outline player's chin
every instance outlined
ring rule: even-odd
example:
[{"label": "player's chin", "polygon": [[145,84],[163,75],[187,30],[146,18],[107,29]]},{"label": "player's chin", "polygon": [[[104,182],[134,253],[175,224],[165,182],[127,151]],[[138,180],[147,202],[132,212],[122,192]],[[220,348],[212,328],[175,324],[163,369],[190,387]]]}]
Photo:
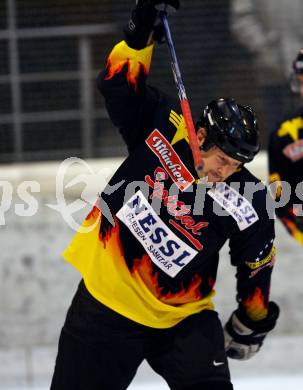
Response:
[{"label": "player's chin", "polygon": [[224,178],[220,175],[217,174],[213,172],[209,172],[208,175],[208,181],[211,182],[215,183],[224,181]]}]

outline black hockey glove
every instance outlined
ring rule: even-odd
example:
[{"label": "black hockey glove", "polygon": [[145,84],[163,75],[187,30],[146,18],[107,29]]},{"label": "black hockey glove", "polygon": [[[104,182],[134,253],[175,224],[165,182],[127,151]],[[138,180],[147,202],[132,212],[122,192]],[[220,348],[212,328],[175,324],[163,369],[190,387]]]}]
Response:
[{"label": "black hockey glove", "polygon": [[[125,36],[125,40],[129,47],[139,50],[144,48],[148,41],[150,35],[154,28],[158,13],[159,10],[165,10],[169,13],[178,9],[180,5],[178,0],[137,0],[136,7],[132,10],[131,17],[127,25],[123,29]],[[163,35],[158,39],[156,33],[156,40],[162,40]]]},{"label": "black hockey glove", "polygon": [[248,317],[242,308],[235,310],[224,327],[225,349],[228,357],[235,359],[244,360],[250,359],[253,356],[259,351],[268,332],[274,328],[279,315],[279,307],[273,302],[269,302],[268,314],[265,319],[258,321],[253,321]]}]

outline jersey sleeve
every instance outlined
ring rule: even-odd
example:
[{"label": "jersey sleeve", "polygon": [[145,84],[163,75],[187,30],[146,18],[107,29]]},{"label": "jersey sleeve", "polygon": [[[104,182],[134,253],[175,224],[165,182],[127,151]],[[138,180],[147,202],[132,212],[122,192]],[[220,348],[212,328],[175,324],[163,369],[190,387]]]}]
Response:
[{"label": "jersey sleeve", "polygon": [[[259,220],[245,230],[236,232],[230,239],[230,253],[232,265],[237,267],[236,277],[237,279],[237,299],[239,306],[243,307],[249,318],[256,321],[265,318],[267,314],[270,295],[270,285],[272,270],[275,262],[274,231],[274,220],[269,218],[266,211],[265,200],[263,200],[263,204],[257,209]],[[256,198],[263,197],[262,194]]]},{"label": "jersey sleeve", "polygon": [[136,50],[129,47],[124,40],[115,46],[109,55],[107,60],[105,69],[100,73],[97,80],[98,88],[105,99],[105,104],[111,120],[115,126],[117,126],[130,151],[146,138],[147,135],[151,132],[156,108],[164,98],[164,94],[156,89],[146,85],[146,80],[149,73],[153,50],[153,45],[149,45],[141,50]]}]

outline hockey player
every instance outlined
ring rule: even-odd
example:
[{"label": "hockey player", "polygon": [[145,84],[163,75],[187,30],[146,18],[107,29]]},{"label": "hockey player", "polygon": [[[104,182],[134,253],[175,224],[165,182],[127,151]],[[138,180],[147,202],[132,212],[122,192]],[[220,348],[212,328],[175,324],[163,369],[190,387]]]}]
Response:
[{"label": "hockey player", "polygon": [[[156,6],[179,9],[179,0],[139,0],[124,31],[125,39],[114,47],[107,60],[105,70],[99,75],[98,86],[105,99],[110,118],[120,130],[129,150],[129,155],[100,196],[96,205],[83,223],[83,227],[92,229],[87,233],[77,233],[63,255],[81,274],[83,278],[70,307],[60,338],[55,370],[51,390],[122,390],[128,387],[142,361],[146,359],[153,369],[166,380],[171,389],[233,390],[226,356],[238,359],[249,359],[259,350],[267,333],[274,328],[279,312],[278,306],[269,300],[270,280],[275,257],[273,220],[268,217],[266,210],[266,188],[262,188],[251,197],[244,195],[247,182],[261,184],[244,166],[259,151],[258,130],[255,115],[249,107],[239,105],[232,99],[213,100],[203,111],[196,125],[198,138],[204,163],[204,180],[198,180],[187,138],[187,133],[178,102],[156,89],[146,85],[154,45],[151,36],[157,17]],[[223,330],[212,302],[220,249],[229,239],[231,262],[237,268],[237,308],[232,314],[225,328],[225,347]]]},{"label": "hockey player", "polygon": [[[303,218],[302,205],[303,201],[301,184],[303,177],[303,105],[293,113],[285,118],[279,125],[275,131],[271,133],[270,137],[268,154],[269,156],[269,163],[270,183],[275,183],[275,196],[278,201],[281,198],[282,192],[285,197],[287,203],[282,207],[276,208],[276,214],[285,226],[289,233],[301,244],[303,244]],[[303,49],[301,49],[297,55],[293,63],[293,71],[291,75],[291,88],[294,93],[298,93],[303,99]],[[288,183],[291,187],[286,187]]]}]

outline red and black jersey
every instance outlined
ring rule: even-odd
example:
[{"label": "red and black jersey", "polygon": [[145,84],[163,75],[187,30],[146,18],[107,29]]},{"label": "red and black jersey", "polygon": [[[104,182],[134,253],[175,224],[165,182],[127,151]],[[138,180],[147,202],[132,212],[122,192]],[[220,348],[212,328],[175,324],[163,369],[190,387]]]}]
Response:
[{"label": "red and black jersey", "polygon": [[111,120],[119,129],[129,149],[129,155],[116,172],[100,196],[95,207],[83,223],[86,233],[78,232],[64,255],[82,274],[87,287],[94,297],[121,314],[147,326],[163,328],[172,326],[191,314],[213,307],[212,301],[220,251],[225,242],[229,240],[231,261],[237,268],[237,299],[250,317],[256,320],[264,318],[267,314],[271,273],[275,258],[273,221],[266,212],[267,189],[245,167],[241,168],[226,181],[212,186],[199,180],[194,168],[191,151],[188,142],[186,126],[178,102],[156,89],[146,84],[153,49],[152,45],[138,51],[129,48],[124,41],[115,46],[108,59],[105,70],[98,76],[98,87],[104,97]]},{"label": "red and black jersey", "polygon": [[301,217],[303,200],[301,183],[303,178],[303,106],[293,114],[287,116],[270,136],[268,153],[269,159],[269,171],[270,175],[269,179],[270,183],[275,183],[275,194],[276,200],[283,205],[276,209],[276,213],[291,235],[299,242],[303,245],[303,217]]}]

